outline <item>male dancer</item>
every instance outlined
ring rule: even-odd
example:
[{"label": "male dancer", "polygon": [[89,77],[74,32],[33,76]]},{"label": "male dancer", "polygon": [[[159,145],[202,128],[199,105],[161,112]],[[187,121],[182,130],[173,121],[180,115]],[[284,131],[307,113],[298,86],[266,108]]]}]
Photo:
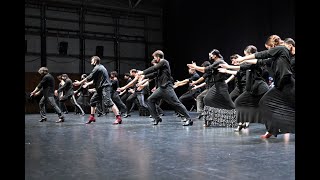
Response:
[{"label": "male dancer", "polygon": [[101,59],[97,56],[93,56],[91,59],[91,65],[94,67],[91,73],[85,78],[80,81],[77,81],[73,83],[76,86],[82,85],[85,81],[86,82],[83,87],[86,88],[86,86],[93,84],[95,84],[95,88],[96,90],[92,96],[90,100],[91,112],[91,116],[90,114],[89,119],[86,123],[86,124],[90,124],[91,122],[95,122],[95,118],[94,116],[97,103],[98,103],[102,102],[107,108],[111,107],[112,110],[116,117],[116,119],[113,124],[121,124],[122,120],[119,111],[117,107],[113,102],[111,98],[111,89],[112,91],[111,82],[108,73],[107,69],[101,64],[100,65]]},{"label": "male dancer", "polygon": [[45,104],[46,104],[48,100],[51,105],[52,105],[59,117],[58,121],[55,122],[58,123],[64,122],[64,118],[59,107],[58,107],[54,98],[54,86],[55,82],[54,81],[54,77],[48,72],[48,68],[46,67],[41,67],[38,71],[38,73],[42,76],[42,80],[41,81],[37,86],[30,94],[30,96],[33,96],[37,94],[42,88],[43,95],[39,103],[41,119],[40,122],[43,122],[47,120],[45,110]]},{"label": "male dancer", "polygon": [[173,88],[173,81],[174,81],[171,75],[171,71],[170,66],[168,61],[164,59],[164,53],[160,50],[156,50],[152,55],[155,60],[157,64],[148,68],[143,71],[138,71],[139,76],[140,75],[146,75],[150,73],[158,72],[154,74],[156,75],[157,89],[148,97],[149,110],[154,120],[154,125],[156,125],[160,122],[162,122],[162,120],[159,115],[159,113],[156,109],[156,103],[161,99],[165,100],[167,103],[172,105],[176,111],[182,114],[188,120],[182,125],[185,126],[193,125],[193,122],[187,110],[184,105],[180,102]]}]

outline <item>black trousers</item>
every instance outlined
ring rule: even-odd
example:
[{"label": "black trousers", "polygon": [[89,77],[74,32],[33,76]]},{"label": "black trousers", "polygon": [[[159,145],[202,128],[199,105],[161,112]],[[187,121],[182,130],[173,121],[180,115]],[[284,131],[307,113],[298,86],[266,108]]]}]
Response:
[{"label": "black trousers", "polygon": [[54,96],[51,96],[47,97],[43,96],[40,100],[39,103],[40,111],[41,119],[45,119],[46,117],[45,105],[48,101],[54,109],[56,113],[57,113],[59,117],[62,117],[61,111],[59,107],[57,106]]},{"label": "black trousers", "polygon": [[121,100],[118,92],[114,91],[110,94],[112,94],[111,96],[113,101],[119,109],[121,113],[123,113],[127,112],[127,108],[126,106]]},{"label": "black trousers", "polygon": [[135,92],[128,97],[126,101],[127,113],[129,114],[130,109],[131,111],[132,106],[136,99],[138,99],[139,105],[140,106],[142,106],[146,108],[147,110],[148,108],[148,107],[146,103],[145,104],[144,93],[142,92],[136,92],[138,91]]},{"label": "black trousers", "polygon": [[[75,105],[76,108],[78,108],[79,111],[80,110],[83,115],[84,113],[84,112],[82,108],[77,102],[77,100],[76,100],[74,95],[70,95],[68,96],[64,96],[60,98],[62,99],[58,100],[63,103],[68,100],[70,100],[70,102],[74,105]],[[75,110],[75,111],[76,112],[77,110]]]},{"label": "black trousers", "polygon": [[196,105],[196,103],[195,98],[198,97],[196,96],[200,94],[198,90],[190,90],[188,91],[179,97],[180,102],[188,109],[189,109],[193,106],[191,105]]},{"label": "black trousers", "polygon": [[90,100],[90,106],[95,107],[96,107],[98,103],[102,103],[102,106],[106,106],[108,108],[112,107],[114,104],[111,97],[111,90],[112,90],[111,86],[107,86],[97,89],[97,90],[92,96]]},{"label": "black trousers", "polygon": [[172,86],[170,85],[166,87],[165,88],[159,87],[149,96],[148,101],[149,109],[150,113],[155,120],[156,120],[160,119],[159,114],[156,107],[158,105],[156,105],[160,100],[161,99],[165,101],[173,107],[175,111],[176,111],[184,116],[187,120],[191,119],[191,118],[186,108],[179,100]]}]

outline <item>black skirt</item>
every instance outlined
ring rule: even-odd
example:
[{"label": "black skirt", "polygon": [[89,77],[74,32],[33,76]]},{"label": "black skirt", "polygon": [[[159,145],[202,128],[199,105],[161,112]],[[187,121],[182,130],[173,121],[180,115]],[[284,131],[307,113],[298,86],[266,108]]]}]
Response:
[{"label": "black skirt", "polygon": [[237,113],[237,122],[240,123],[248,122],[253,123],[263,123],[259,103],[260,99],[262,98],[264,94],[258,95],[254,95],[246,91],[245,90],[235,101],[235,105]]},{"label": "black skirt", "polygon": [[216,82],[208,91],[205,97],[204,98],[204,109],[202,113],[202,118],[206,121],[211,121],[211,125],[215,126],[228,127],[235,127],[237,126],[236,119],[236,113],[235,106],[229,94],[228,89],[228,85],[224,82]]},{"label": "black skirt", "polygon": [[274,87],[267,92],[260,100],[259,104],[261,108],[262,118],[265,123],[268,132],[274,135],[288,133],[295,133],[295,80],[292,78],[290,83],[284,85],[282,89],[277,89],[279,88]]}]

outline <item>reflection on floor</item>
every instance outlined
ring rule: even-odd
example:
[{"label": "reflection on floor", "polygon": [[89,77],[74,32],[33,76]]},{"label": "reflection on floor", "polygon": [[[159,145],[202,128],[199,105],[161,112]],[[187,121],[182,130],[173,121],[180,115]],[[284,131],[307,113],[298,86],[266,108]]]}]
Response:
[{"label": "reflection on floor", "polygon": [[212,127],[203,128],[202,121],[196,119],[197,114],[191,111],[191,115],[195,120],[193,126],[183,127],[180,118],[173,115],[174,111],[166,111],[162,123],[156,126],[152,126],[151,117],[139,116],[137,112],[128,118],[123,118],[123,125],[111,125],[115,119],[112,113],[102,117],[98,117],[96,122],[88,125],[83,123],[88,119],[88,115],[83,116],[71,114],[65,114],[65,123],[54,123],[57,119],[57,114],[49,114],[46,122],[38,122],[40,114],[25,114],[25,180],[38,179],[113,179],[126,179],[149,180],[162,179],[166,180],[177,179],[190,179],[199,180],[203,179],[226,180],[291,180],[295,179],[295,134],[289,134],[279,135],[266,140],[260,139],[260,135],[265,134],[265,126],[261,124],[250,124],[249,128],[239,133],[234,132],[232,128]]}]

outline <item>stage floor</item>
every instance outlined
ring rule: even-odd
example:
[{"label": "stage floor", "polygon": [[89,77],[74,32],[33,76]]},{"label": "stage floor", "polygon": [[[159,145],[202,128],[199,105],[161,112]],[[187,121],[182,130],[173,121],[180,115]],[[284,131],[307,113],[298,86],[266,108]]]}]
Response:
[{"label": "stage floor", "polygon": [[[131,117],[123,119],[123,125],[111,125],[115,119],[112,113],[100,117],[96,117],[97,121],[91,124],[84,124],[88,118],[88,113],[84,116],[76,115],[72,113],[66,114],[64,123],[55,123],[57,115],[53,113],[47,115],[48,121],[39,123],[40,114],[25,114],[25,180],[42,179],[50,180],[55,179],[59,180],[82,179],[93,179],[114,180],[118,179],[155,180],[159,179],[168,180],[174,179],[217,180],[295,180],[295,134],[289,134],[279,135],[266,140],[260,139],[260,135],[265,133],[265,126],[261,124],[250,124],[249,128],[239,133],[234,132],[233,128],[211,127],[203,128],[203,121],[196,119],[193,125],[186,127],[182,126],[181,118],[175,117],[173,111],[165,111],[165,116],[162,117],[163,121],[156,126],[152,125],[151,118],[138,115],[138,112],[133,112]],[[197,114],[191,111],[191,116],[196,118]]]}]

